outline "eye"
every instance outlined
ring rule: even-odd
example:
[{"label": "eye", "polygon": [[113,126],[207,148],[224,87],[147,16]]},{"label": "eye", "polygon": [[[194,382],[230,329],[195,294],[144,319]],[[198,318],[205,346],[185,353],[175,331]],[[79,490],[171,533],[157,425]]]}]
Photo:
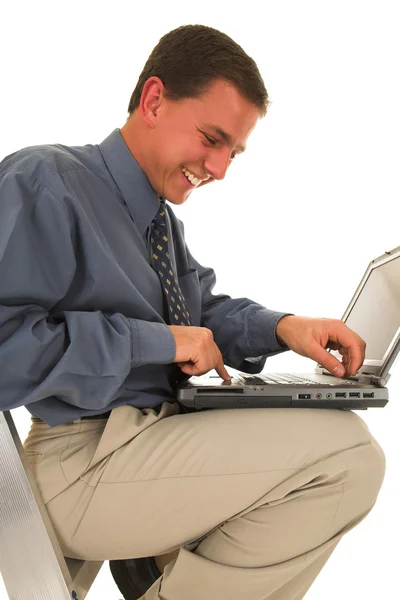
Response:
[{"label": "eye", "polygon": [[[208,143],[212,146],[216,146],[219,142],[207,134],[203,131],[199,130],[202,134]],[[230,160],[232,160],[237,156],[238,152],[235,150],[231,152]]]},{"label": "eye", "polygon": [[208,135],[204,132],[202,132],[202,133],[207,141],[213,146],[215,146],[217,143],[217,141]]}]

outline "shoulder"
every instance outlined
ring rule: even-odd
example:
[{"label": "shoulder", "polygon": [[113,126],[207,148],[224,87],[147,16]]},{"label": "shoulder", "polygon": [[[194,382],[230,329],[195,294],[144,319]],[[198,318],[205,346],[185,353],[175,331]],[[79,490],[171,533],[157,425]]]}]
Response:
[{"label": "shoulder", "polygon": [[88,163],[92,158],[94,146],[71,147],[59,144],[31,146],[21,149],[5,157],[0,163],[0,202],[4,201],[4,195],[10,195],[6,192],[11,191],[14,199],[20,198],[24,204],[38,201],[42,197],[57,199],[56,204],[65,204],[66,198],[70,196],[66,186],[66,174],[73,174],[73,172],[86,172]]},{"label": "shoulder", "polygon": [[59,213],[66,218],[65,189],[61,178],[62,173],[70,170],[82,168],[81,163],[67,147],[59,145],[36,145],[19,150],[5,157],[0,163],[0,211],[2,215],[25,215],[24,220],[28,220],[34,223],[41,216],[50,221],[52,214]]},{"label": "shoulder", "polygon": [[[36,145],[23,148],[5,157],[0,163],[0,178],[6,175],[11,176],[21,173],[29,177],[35,178],[39,181],[54,175],[61,175],[68,170],[83,168],[83,164],[79,157],[79,153],[75,151],[80,149],[59,144],[48,145]],[[82,146],[81,150],[85,149]]]}]

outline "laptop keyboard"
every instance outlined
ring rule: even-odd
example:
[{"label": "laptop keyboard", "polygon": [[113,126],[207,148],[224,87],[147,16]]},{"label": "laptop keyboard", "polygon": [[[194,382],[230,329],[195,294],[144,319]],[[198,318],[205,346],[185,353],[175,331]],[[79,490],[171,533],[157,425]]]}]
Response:
[{"label": "laptop keyboard", "polygon": [[244,376],[243,378],[246,384],[252,386],[256,385],[275,384],[284,384],[289,385],[298,384],[309,385],[311,384],[315,385],[319,382],[292,374],[281,373],[277,374],[275,373],[270,375],[256,376]]}]

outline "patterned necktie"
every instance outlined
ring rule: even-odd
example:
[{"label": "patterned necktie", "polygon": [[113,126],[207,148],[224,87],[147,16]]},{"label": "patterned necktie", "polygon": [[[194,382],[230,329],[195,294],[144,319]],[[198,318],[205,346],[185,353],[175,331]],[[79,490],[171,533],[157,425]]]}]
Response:
[{"label": "patterned necktie", "polygon": [[185,300],[172,267],[170,256],[168,252],[168,236],[166,220],[166,211],[164,202],[161,202],[158,212],[151,224],[151,245],[152,255],[154,262],[152,266],[159,276],[166,300],[168,308],[170,324],[181,325],[191,325],[190,315],[186,309]]}]

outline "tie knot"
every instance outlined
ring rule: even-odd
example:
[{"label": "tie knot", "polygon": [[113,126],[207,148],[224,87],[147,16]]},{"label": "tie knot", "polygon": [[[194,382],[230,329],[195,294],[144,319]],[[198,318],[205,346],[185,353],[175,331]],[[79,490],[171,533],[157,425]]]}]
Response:
[{"label": "tie knot", "polygon": [[165,204],[161,203],[158,211],[152,222],[153,226],[158,229],[165,227],[166,227],[166,215]]}]

